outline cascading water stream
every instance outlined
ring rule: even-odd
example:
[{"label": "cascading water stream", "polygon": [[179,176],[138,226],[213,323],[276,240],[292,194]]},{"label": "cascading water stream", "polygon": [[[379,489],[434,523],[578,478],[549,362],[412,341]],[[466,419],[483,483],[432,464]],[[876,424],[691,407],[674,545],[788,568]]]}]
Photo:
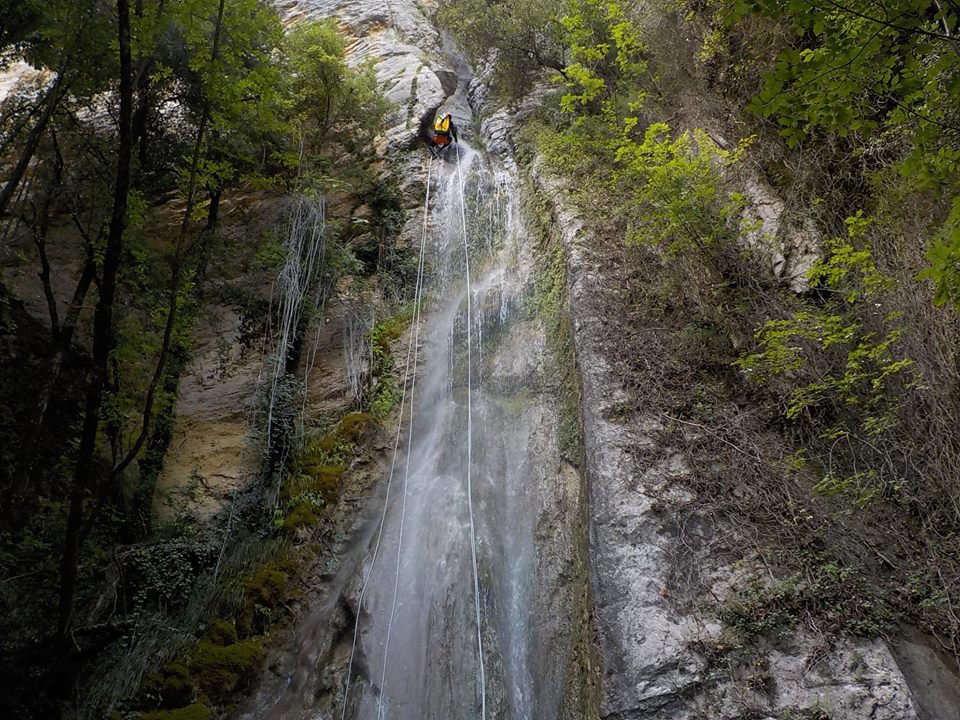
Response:
[{"label": "cascading water stream", "polygon": [[483,652],[481,608],[477,556],[477,541],[475,516],[473,502],[472,467],[473,422],[472,397],[473,393],[472,374],[473,357],[472,352],[472,309],[473,297],[471,288],[470,265],[470,251],[467,230],[465,200],[462,171],[460,159],[461,151],[459,142],[456,147],[457,171],[464,256],[464,271],[466,298],[466,338],[467,352],[466,361],[467,383],[467,424],[466,443],[467,447],[466,470],[466,484],[470,529],[470,540],[473,577],[480,687],[481,711],[481,719],[486,720],[486,682]]},{"label": "cascading water stream", "polygon": [[[474,382],[481,356],[473,342],[486,334],[489,340],[505,332],[523,284],[506,269],[513,249],[505,247],[509,234],[505,178],[496,176],[485,156],[465,146],[461,157],[450,158],[436,169],[429,214],[433,271],[424,282],[437,298],[427,328],[417,393],[411,400],[404,488],[383,517],[382,543],[393,550],[370,560],[359,622],[357,654],[363,657],[366,676],[357,678],[351,709],[343,717],[416,720],[495,717],[534,718],[537,692],[530,668],[535,636],[533,625],[535,561],[533,522],[539,512],[513,463],[528,461],[513,441],[526,431],[504,412],[504,405],[515,400]],[[470,268],[474,262],[484,270],[474,285]],[[494,347],[487,360],[506,359]],[[518,297],[509,297],[512,280]]]},{"label": "cascading water stream", "polygon": [[[436,262],[443,269],[434,275],[454,281],[440,290],[441,304],[449,302],[432,324],[422,370],[424,390],[412,398],[403,490],[384,520],[384,537],[397,550],[382,557],[395,559],[393,566],[372,564],[366,604],[373,626],[360,630],[364,655],[381,665],[360,697],[357,717],[395,717],[486,716],[485,673],[481,651],[483,645],[476,532],[472,510],[472,388],[471,303],[467,302],[469,255],[462,175],[442,165],[437,180],[440,209],[432,215],[439,242],[435,244]],[[452,687],[430,686],[433,679],[448,680],[471,675],[475,687],[458,694]],[[409,663],[409,654],[414,647],[420,662]],[[471,634],[477,639],[471,653],[467,641]],[[420,329],[415,316],[414,343]]]},{"label": "cascading water stream", "polygon": [[[301,644],[277,674],[279,686],[263,688],[247,718],[390,720],[531,719],[560,718],[571,651],[571,541],[577,510],[558,445],[561,404],[551,388],[552,363],[542,323],[531,300],[535,259],[518,209],[515,176],[461,138],[461,145],[423,168],[427,182],[412,326],[390,470],[336,576],[329,580],[314,611],[294,631]],[[463,136],[469,137],[470,112],[462,92],[450,100]],[[352,608],[355,622],[339,633],[333,620],[344,605]]]}]

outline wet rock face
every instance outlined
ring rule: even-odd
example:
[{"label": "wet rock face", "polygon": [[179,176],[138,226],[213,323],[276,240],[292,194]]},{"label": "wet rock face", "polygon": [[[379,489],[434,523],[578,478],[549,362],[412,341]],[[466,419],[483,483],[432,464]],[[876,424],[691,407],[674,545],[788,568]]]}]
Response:
[{"label": "wet rock face", "polygon": [[[400,158],[400,190],[409,216],[397,242],[400,246],[416,247],[423,219],[419,207],[424,196],[427,161],[427,151],[409,153],[420,143],[426,123],[431,123],[436,110],[453,96],[460,84],[458,74],[446,59],[441,36],[424,14],[428,3],[405,0],[273,0],[286,24],[334,17],[347,40],[346,59],[354,67],[367,63],[372,64],[380,86],[386,97],[394,106],[381,133],[373,141],[386,157]],[[462,115],[454,106],[453,110],[459,125]]]},{"label": "wet rock face", "polygon": [[[590,491],[591,551],[595,614],[600,635],[600,648],[604,669],[601,712],[603,717],[624,718],[644,717],[671,704],[684,690],[695,686],[702,676],[705,664],[684,650],[690,633],[686,619],[671,612],[662,594],[666,590],[668,566],[659,520],[653,509],[654,489],[638,485],[645,473],[650,481],[665,480],[671,471],[669,465],[646,473],[631,462],[630,448],[640,445],[653,445],[654,439],[638,428],[632,429],[608,420],[616,406],[628,398],[604,355],[602,309],[594,301],[603,272],[585,253],[585,229],[576,216],[558,204],[554,205],[556,231],[561,233],[569,255],[570,305],[581,380],[583,429]],[[540,176],[540,193],[556,199],[561,187]]]},{"label": "wet rock face", "polygon": [[[750,666],[734,668],[718,680],[710,659],[696,649],[719,639],[720,623],[708,612],[683,609],[671,601],[670,550],[676,539],[658,509],[659,501],[672,498],[671,480],[687,472],[683,449],[665,446],[656,416],[623,417],[620,409],[628,396],[608,357],[603,286],[607,271],[602,257],[591,255],[589,234],[575,215],[563,206],[561,186],[535,171],[538,192],[551,199],[555,226],[567,248],[573,325],[583,397],[582,416],[590,491],[590,540],[595,618],[603,669],[601,717],[618,719],[725,720],[747,717],[815,717],[821,711],[834,720],[908,720],[919,717],[906,682],[883,642],[842,642],[823,652],[820,639],[799,629],[775,647],[759,648],[755,658],[762,673]],[[563,580],[573,575],[574,559],[560,550],[577,546],[567,513],[580,502],[579,476],[561,463],[557,468],[535,468],[530,459],[549,456],[556,417],[547,397],[523,397],[517,388],[542,373],[543,329],[536,323],[517,322],[499,332],[500,290],[493,288],[477,301],[478,329],[487,340],[480,378],[490,392],[489,403],[478,403],[477,414],[496,426],[519,418],[518,428],[539,428],[535,433],[514,433],[508,448],[477,446],[478,455],[501,455],[536,481],[539,522],[531,530],[539,540],[560,535],[567,541],[536,558],[537,577],[546,580],[536,589],[536,605],[550,610],[544,617],[560,618],[567,614],[576,583]],[[367,0],[279,1],[290,22],[302,17],[336,15],[347,33],[356,38],[349,48],[350,63],[376,60],[377,74],[397,108],[384,135],[387,150],[404,150],[416,139],[419,121],[456,91],[457,76],[440,57],[441,40],[415,3],[406,0],[384,4]],[[762,227],[755,241],[767,243],[774,272],[800,291],[819,240],[812,234],[784,241],[783,204],[758,184],[750,196],[753,210]],[[482,73],[469,87],[470,105],[482,111],[479,127],[488,149],[512,168],[513,136],[522,110],[493,107]],[[719,595],[736,573],[720,561],[707,555],[698,557]],[[422,197],[425,166],[409,156],[404,191],[412,197]],[[525,671],[542,678],[546,672],[534,662]],[[409,234],[415,236],[421,220],[413,217]],[[644,448],[648,461],[638,462],[636,448]],[[499,707],[506,699],[491,695],[492,706]],[[513,616],[504,607],[503,627]],[[491,672],[505,671],[491,659]],[[544,648],[544,658],[554,653],[553,645]]]},{"label": "wet rock face", "polygon": [[[422,346],[416,393],[423,409],[416,421],[409,503],[399,510],[395,484],[380,559],[368,587],[357,574],[373,542],[373,528],[360,535],[354,550],[336,550],[334,580],[321,579],[290,644],[246,717],[339,717],[347,665],[352,668],[348,716],[370,717],[375,696],[392,698],[396,717],[441,718],[477,716],[469,690],[474,683],[473,602],[469,573],[461,578],[466,559],[463,479],[464,400],[472,397],[472,466],[488,717],[579,719],[567,689],[572,645],[588,643],[581,619],[588,584],[583,557],[582,478],[559,451],[563,407],[555,395],[558,375],[543,322],[523,310],[533,282],[534,238],[511,221],[518,216],[512,175],[465,143],[455,155],[433,163],[428,226],[422,215],[428,164],[424,150],[410,152],[422,122],[442,103],[453,112],[465,140],[476,132],[466,94],[469,73],[457,59],[444,59],[440,38],[414,2],[303,2],[278,2],[289,20],[333,15],[352,40],[348,47],[349,63],[374,62],[378,78],[397,107],[383,135],[387,153],[396,156],[410,215],[401,242],[419,243],[422,227],[429,227],[431,312],[419,337]],[[467,321],[457,301],[463,286],[461,221],[469,227],[472,321]],[[464,393],[463,334],[468,327],[472,333],[472,393]],[[351,665],[352,634],[330,632],[350,622],[341,609],[360,620],[357,655]],[[404,566],[396,615],[389,605],[398,583],[387,560],[401,558]],[[384,624],[393,631],[393,646],[405,652],[386,655]],[[398,509],[407,522],[402,546],[395,523]],[[371,498],[370,507],[379,508],[386,498]],[[459,708],[464,696],[470,711]]]}]

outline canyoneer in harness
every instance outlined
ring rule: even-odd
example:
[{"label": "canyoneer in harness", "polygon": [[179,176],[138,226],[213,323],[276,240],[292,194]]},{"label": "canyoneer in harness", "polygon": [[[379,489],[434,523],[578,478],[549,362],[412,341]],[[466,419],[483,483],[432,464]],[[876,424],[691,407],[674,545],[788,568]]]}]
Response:
[{"label": "canyoneer in harness", "polygon": [[453,120],[452,113],[447,112],[437,116],[434,123],[434,130],[430,142],[430,148],[434,156],[439,156],[454,141],[458,141],[458,135],[456,126]]}]

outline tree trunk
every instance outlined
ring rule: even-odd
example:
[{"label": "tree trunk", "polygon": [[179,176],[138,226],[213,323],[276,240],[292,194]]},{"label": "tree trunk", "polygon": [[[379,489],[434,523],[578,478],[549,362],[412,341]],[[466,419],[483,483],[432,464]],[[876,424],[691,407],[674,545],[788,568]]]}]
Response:
[{"label": "tree trunk", "polygon": [[209,202],[207,219],[207,223],[204,232],[212,232],[216,227],[218,223],[219,215],[220,202],[222,194],[222,184],[218,182],[216,186],[209,191]]},{"label": "tree trunk", "polygon": [[53,351],[49,360],[46,379],[40,391],[36,411],[23,435],[24,442],[20,460],[17,464],[10,495],[11,499],[7,516],[12,527],[19,529],[26,516],[25,510],[28,501],[27,488],[31,486],[40,448],[44,435],[44,428],[47,410],[58,386],[64,359],[71,350],[73,336],[84,300],[95,276],[95,267],[92,260],[87,260],[77,284],[73,297],[65,318],[53,343]]},{"label": "tree trunk", "polygon": [[[132,121],[133,142],[137,145],[138,161],[138,172],[142,173],[147,163],[147,136],[148,102],[150,79],[150,71],[152,64],[152,58],[145,58],[138,53],[136,81],[137,89],[137,104]],[[135,16],[139,21],[143,16],[143,0],[136,0],[134,10]]]},{"label": "tree trunk", "polygon": [[[174,253],[167,318],[157,364],[146,394],[140,432],[132,447],[120,461],[116,463],[111,472],[111,479],[123,471],[136,457],[148,436],[153,409],[153,403],[157,387],[162,379],[167,358],[169,354],[174,329],[176,325],[180,286],[183,276],[183,266],[186,260],[185,248],[190,219],[196,199],[197,183],[204,138],[211,111],[209,97],[205,102],[197,132],[192,158],[187,193],[186,204],[177,242]],[[226,0],[220,0],[213,38],[211,56],[212,61],[217,61]]]},{"label": "tree trunk", "polygon": [[61,330],[56,298],[52,287],[49,261],[46,251],[46,239],[49,232],[51,199],[49,193],[38,211],[39,216],[34,227],[34,243],[37,249],[40,265],[38,276],[41,282],[49,314],[51,327],[51,342],[56,343]]},{"label": "tree trunk", "polygon": [[88,260],[85,265],[77,284],[71,303],[54,343],[53,353],[48,362],[47,377],[41,390],[35,416],[30,422],[29,428],[25,434],[25,448],[11,494],[11,512],[16,515],[22,514],[22,509],[26,501],[26,489],[30,484],[38,455],[48,408],[58,385],[64,359],[71,350],[74,332],[84,300],[93,280],[95,267],[92,261]]},{"label": "tree trunk", "polygon": [[[157,62],[155,57],[138,55],[136,73],[137,103],[133,118],[133,142],[137,145],[138,171],[141,175],[148,164],[149,131],[148,131],[151,114],[151,99],[152,81],[151,72]],[[166,5],[166,0],[159,0],[156,9],[156,20],[161,20],[164,16]],[[142,0],[137,0],[134,9],[135,16],[139,19],[143,17],[144,9]]]},{"label": "tree trunk", "polygon": [[133,118],[133,137],[138,149],[138,164],[140,174],[148,165],[148,119],[150,106],[149,102],[150,88],[149,63],[141,73],[138,83],[137,94],[138,99],[136,112]]},{"label": "tree trunk", "polygon": [[34,217],[34,242],[37,249],[41,267],[38,274],[43,288],[51,324],[51,340],[55,345],[58,340],[61,330],[57,307],[56,298],[51,284],[49,260],[46,251],[46,241],[49,230],[51,210],[54,194],[61,187],[64,165],[64,161],[57,142],[56,134],[53,129],[51,133],[55,154],[53,165],[54,171],[49,186],[44,194],[42,203],[38,213],[39,217]]},{"label": "tree trunk", "polygon": [[84,501],[91,485],[94,469],[98,431],[113,335],[113,307],[126,221],[132,150],[132,130],[131,123],[133,96],[131,64],[129,0],[117,0],[119,52],[119,85],[120,97],[119,124],[119,143],[112,215],[103,259],[99,293],[94,316],[92,366],[86,395],[84,420],[71,492],[61,567],[58,627],[58,637],[64,641],[71,630],[79,564],[80,538]]}]

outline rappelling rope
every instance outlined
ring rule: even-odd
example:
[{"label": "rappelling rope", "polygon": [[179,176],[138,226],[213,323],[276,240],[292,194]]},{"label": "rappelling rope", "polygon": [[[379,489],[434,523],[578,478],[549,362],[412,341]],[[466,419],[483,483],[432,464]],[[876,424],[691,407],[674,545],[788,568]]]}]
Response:
[{"label": "rappelling rope", "polygon": [[416,384],[416,374],[415,369],[417,365],[423,284],[422,280],[426,239],[428,232],[429,206],[429,180],[432,157],[428,166],[428,185],[424,210],[424,217],[418,268],[418,276],[422,279],[418,282],[415,298],[413,323],[414,327],[414,337],[412,343],[414,372],[411,380],[409,424],[401,509],[397,546],[395,584],[385,643],[378,701],[378,720],[383,717],[383,704],[385,680],[391,634],[397,606],[400,573],[401,557],[408,483],[409,479],[414,417],[414,396]]},{"label": "rappelling rope", "polygon": [[458,141],[457,146],[457,171],[460,195],[460,209],[464,250],[466,289],[467,362],[467,486],[474,592],[480,679],[481,705],[481,718],[485,720],[485,673],[481,626],[479,581],[477,557],[477,546],[472,495],[472,350],[472,317],[471,312],[472,296],[470,275],[469,252],[465,211],[465,198],[460,159],[460,146]]},{"label": "rappelling rope", "polygon": [[[419,331],[419,313],[423,287],[424,257],[428,223],[431,179],[433,158],[428,160],[423,226],[414,296],[415,308],[415,339],[408,345],[405,363],[397,428],[393,450],[393,455],[387,485],[385,498],[374,549],[370,565],[364,577],[357,605],[357,614],[345,684],[343,706],[340,720],[345,720],[352,669],[357,645],[360,614],[364,598],[373,569],[380,550],[392,483],[394,477],[403,422],[403,416],[406,399],[406,389],[411,367],[413,368],[413,379],[411,389],[410,431],[412,437],[413,411],[413,393],[416,377],[416,349]],[[388,643],[393,612],[391,616],[387,637]],[[409,448],[411,437],[408,436],[408,467],[409,465]],[[382,698],[383,676],[380,683]],[[411,354],[414,358],[411,366]],[[404,504],[406,495],[404,486]]]}]

